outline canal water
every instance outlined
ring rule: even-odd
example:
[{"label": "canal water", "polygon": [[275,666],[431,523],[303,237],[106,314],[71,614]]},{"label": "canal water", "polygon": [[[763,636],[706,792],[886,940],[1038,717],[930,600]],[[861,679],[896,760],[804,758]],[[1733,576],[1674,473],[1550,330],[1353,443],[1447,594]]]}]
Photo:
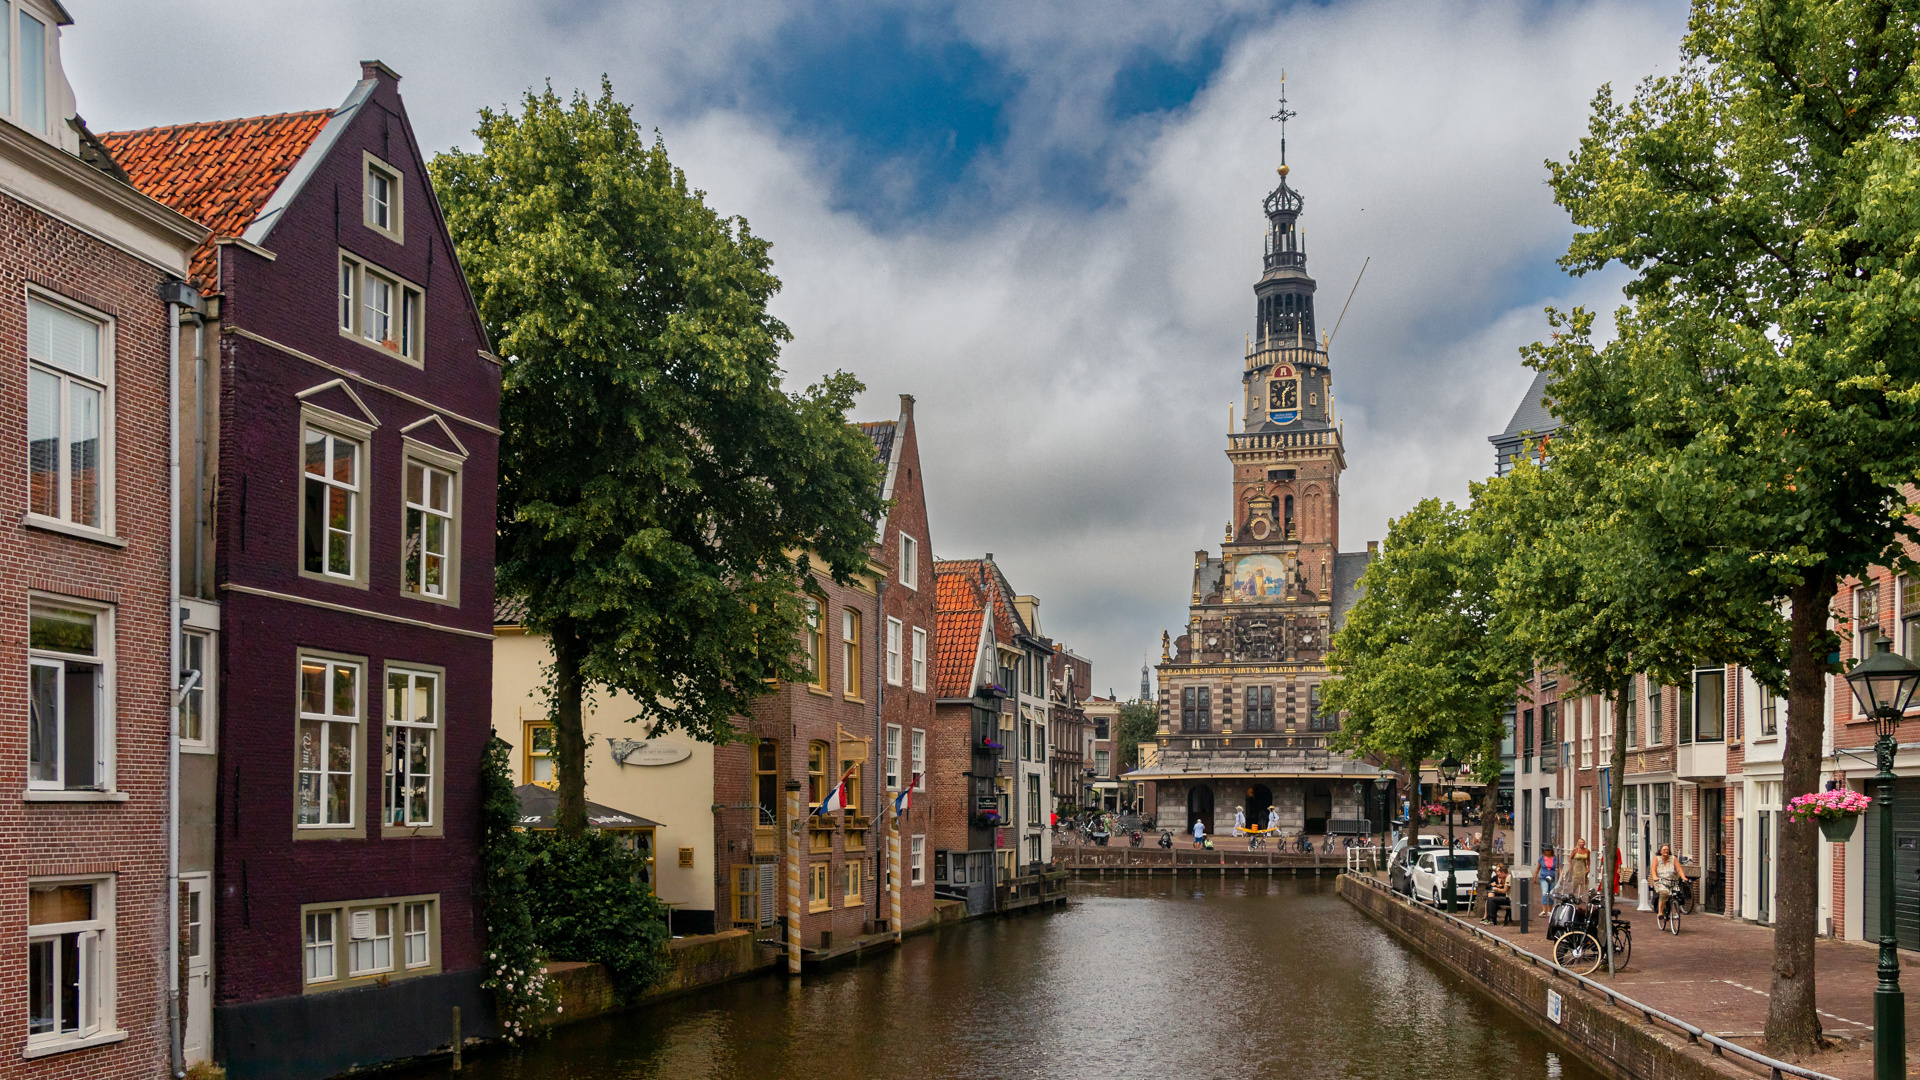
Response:
[{"label": "canal water", "polygon": [[[908,939],[901,949],[797,982],[772,976],[721,986],[650,1008],[568,1026],[537,1046],[468,1058],[463,1080],[777,1080],[781,1078],[1186,1077],[1382,1078],[1437,1077],[1597,1079],[1598,1074],[1556,1053],[1516,1017],[1402,945],[1337,897],[1331,879],[1136,879],[1079,882],[1065,911],[972,923]],[[409,1079],[448,1076],[445,1063],[409,1074]]]}]

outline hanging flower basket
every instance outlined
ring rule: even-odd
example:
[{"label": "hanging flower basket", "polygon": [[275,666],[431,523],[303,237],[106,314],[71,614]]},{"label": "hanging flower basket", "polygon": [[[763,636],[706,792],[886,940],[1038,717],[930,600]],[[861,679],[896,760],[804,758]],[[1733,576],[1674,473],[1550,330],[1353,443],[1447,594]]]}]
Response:
[{"label": "hanging flower basket", "polygon": [[1789,819],[1796,822],[1812,819],[1818,821],[1823,835],[1828,842],[1841,843],[1850,839],[1856,828],[1860,817],[1871,805],[1871,800],[1863,793],[1837,788],[1794,797],[1788,804]]}]

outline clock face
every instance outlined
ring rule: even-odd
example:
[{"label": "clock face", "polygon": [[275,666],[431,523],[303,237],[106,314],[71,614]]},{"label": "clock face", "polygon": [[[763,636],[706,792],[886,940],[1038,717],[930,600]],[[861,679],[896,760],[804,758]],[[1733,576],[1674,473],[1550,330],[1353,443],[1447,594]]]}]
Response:
[{"label": "clock face", "polygon": [[[1267,411],[1272,422],[1282,424],[1291,423],[1299,417],[1299,383],[1291,368],[1284,365],[1277,365],[1275,369],[1276,374],[1269,378]],[[1288,376],[1282,377],[1277,373],[1284,367]]]}]

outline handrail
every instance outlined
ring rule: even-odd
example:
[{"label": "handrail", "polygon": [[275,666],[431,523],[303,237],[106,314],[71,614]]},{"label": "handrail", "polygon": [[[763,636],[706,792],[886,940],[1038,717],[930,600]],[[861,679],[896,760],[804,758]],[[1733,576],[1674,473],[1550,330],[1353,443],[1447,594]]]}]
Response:
[{"label": "handrail", "polygon": [[[1704,1042],[1712,1046],[1717,1054],[1726,1051],[1769,1068],[1773,1078],[1788,1075],[1811,1080],[1839,1080],[1836,1077],[1772,1058],[1714,1035],[1692,1024],[1651,1006],[1646,1005],[1616,990],[1562,966],[1552,959],[1539,956],[1509,940],[1488,932],[1447,913],[1417,905],[1424,912],[1447,920],[1467,931],[1526,958],[1536,966],[1542,964],[1602,995],[1613,1005],[1626,1007],[1639,1012],[1648,1019],[1662,1021],[1684,1032],[1691,1042]],[[1412,901],[1400,896],[1376,879],[1360,875],[1349,875],[1356,880],[1381,891],[1409,906],[1416,906]]]}]

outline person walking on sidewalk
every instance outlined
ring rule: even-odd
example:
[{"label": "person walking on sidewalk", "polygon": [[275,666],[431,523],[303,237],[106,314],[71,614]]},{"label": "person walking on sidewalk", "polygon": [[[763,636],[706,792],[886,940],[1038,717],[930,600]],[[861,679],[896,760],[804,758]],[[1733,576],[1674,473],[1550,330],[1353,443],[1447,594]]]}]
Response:
[{"label": "person walking on sidewalk", "polygon": [[1552,903],[1551,899],[1556,883],[1558,869],[1555,850],[1552,846],[1545,846],[1543,850],[1539,866],[1539,875],[1541,886],[1542,916],[1550,915]]},{"label": "person walking on sidewalk", "polygon": [[1563,891],[1577,900],[1582,896],[1581,891],[1587,887],[1590,880],[1592,856],[1584,838],[1576,839],[1576,845],[1568,860],[1569,864],[1567,872],[1562,878]]}]

